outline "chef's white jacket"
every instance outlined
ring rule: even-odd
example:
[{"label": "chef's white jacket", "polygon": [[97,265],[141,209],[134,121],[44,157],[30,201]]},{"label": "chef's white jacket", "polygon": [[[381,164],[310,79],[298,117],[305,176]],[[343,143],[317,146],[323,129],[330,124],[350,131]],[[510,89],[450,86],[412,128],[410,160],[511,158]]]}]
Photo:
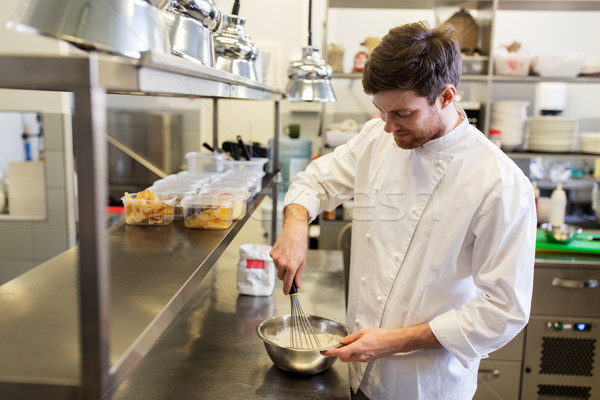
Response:
[{"label": "chef's white jacket", "polygon": [[359,134],[333,152],[317,159],[297,175],[284,200],[284,205],[295,203],[305,206],[313,220],[322,210],[331,210],[347,199],[354,198],[349,295],[347,322],[352,331],[369,327],[396,328],[427,322],[444,349],[429,349],[394,355],[367,363],[350,363],[350,384],[355,393],[359,387],[371,400],[390,399],[440,399],[459,400],[472,398],[476,390],[479,361],[508,342],[522,330],[529,318],[535,253],[536,221],[534,195],[531,183],[514,162],[466,120],[449,133],[413,150],[405,150],[396,146],[392,136],[383,131],[384,123],[379,119],[367,122]]}]

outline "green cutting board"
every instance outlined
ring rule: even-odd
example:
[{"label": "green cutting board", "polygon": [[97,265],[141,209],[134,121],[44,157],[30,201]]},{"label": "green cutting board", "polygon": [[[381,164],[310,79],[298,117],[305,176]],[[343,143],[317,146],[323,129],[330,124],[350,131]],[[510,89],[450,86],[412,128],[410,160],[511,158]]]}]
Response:
[{"label": "green cutting board", "polygon": [[600,254],[600,240],[588,240],[587,238],[591,236],[600,237],[596,235],[592,235],[584,233],[576,234],[575,238],[569,243],[565,244],[549,242],[545,235],[545,233],[541,230],[537,230],[536,247],[536,251],[559,252],[570,252],[579,253]]}]

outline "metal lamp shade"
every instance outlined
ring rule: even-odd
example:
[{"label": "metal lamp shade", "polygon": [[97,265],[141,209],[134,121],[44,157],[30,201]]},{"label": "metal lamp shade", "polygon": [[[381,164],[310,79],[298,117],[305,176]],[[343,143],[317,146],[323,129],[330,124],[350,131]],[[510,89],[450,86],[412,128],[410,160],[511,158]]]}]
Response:
[{"label": "metal lamp shade", "polygon": [[302,60],[292,62],[288,70],[289,81],[286,90],[287,96],[287,100],[291,102],[335,102],[336,98],[331,85],[330,79],[332,75],[332,70],[321,58],[319,52],[319,48],[310,46],[303,48],[303,53]]},{"label": "metal lamp shade", "polygon": [[20,32],[40,34],[67,41],[85,49],[92,49],[137,58],[145,51],[170,52],[169,40],[166,36],[161,17],[161,10],[148,2],[141,0],[30,0],[20,8],[19,13],[6,25]]},{"label": "metal lamp shade", "polygon": [[257,47],[244,32],[245,18],[233,15],[227,15],[223,17],[223,29],[215,34],[214,40],[216,63],[215,68],[254,80],[259,80],[259,75],[256,70],[259,51]]},{"label": "metal lamp shade", "polygon": [[163,19],[168,32],[171,44],[171,52],[176,55],[199,62],[210,67],[214,67],[214,52],[212,36],[212,31],[206,27],[200,22],[179,12],[167,9],[163,11]]}]

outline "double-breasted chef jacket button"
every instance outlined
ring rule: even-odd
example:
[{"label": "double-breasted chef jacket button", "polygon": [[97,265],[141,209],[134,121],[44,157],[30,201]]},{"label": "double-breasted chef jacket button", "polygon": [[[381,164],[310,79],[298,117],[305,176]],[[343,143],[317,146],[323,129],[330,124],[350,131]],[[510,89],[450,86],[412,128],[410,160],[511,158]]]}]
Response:
[{"label": "double-breasted chef jacket button", "polygon": [[419,209],[415,206],[414,205],[411,209],[411,211],[413,214],[417,214],[418,210]]},{"label": "double-breasted chef jacket button", "polygon": [[437,159],[435,162],[435,164],[439,166],[442,165],[443,161],[441,159]]},{"label": "double-breasted chef jacket button", "polygon": [[396,261],[397,260],[400,258],[400,254],[397,252],[396,251],[393,255],[393,257]]},{"label": "double-breasted chef jacket button", "polygon": [[370,233],[366,233],[365,236],[366,239],[370,239],[371,236]]},{"label": "double-breasted chef jacket button", "polygon": [[374,187],[373,191],[374,189],[374,192],[378,193],[377,192],[379,191],[379,187]]},{"label": "double-breasted chef jacket button", "polygon": [[364,282],[366,281],[366,278],[363,276],[361,276],[360,279],[363,283]]},{"label": "double-breasted chef jacket button", "polygon": [[359,318],[357,318],[354,320],[355,324],[357,324],[358,325],[360,321]]},{"label": "double-breasted chef jacket button", "polygon": [[384,299],[380,296],[378,296],[377,299],[377,301],[381,303],[383,300]]}]

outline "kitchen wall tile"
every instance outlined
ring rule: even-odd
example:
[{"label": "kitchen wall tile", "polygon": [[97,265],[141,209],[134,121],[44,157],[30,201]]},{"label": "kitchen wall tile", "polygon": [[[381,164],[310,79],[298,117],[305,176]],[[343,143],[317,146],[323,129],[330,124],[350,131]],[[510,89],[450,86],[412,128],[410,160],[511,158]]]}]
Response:
[{"label": "kitchen wall tile", "polygon": [[40,260],[47,260],[59,254],[68,249],[68,239],[66,226],[63,224],[54,225],[50,224],[39,224],[34,227],[33,234],[33,258]]},{"label": "kitchen wall tile", "polygon": [[33,232],[31,223],[17,222],[2,222],[0,225],[0,254],[3,258],[18,259],[30,259],[32,252],[32,244]]},{"label": "kitchen wall tile", "polygon": [[49,188],[46,193],[47,209],[47,222],[51,224],[65,224],[67,216],[66,210],[67,204],[66,206],[65,191],[62,189],[55,189]]},{"label": "kitchen wall tile", "polygon": [[56,150],[48,150],[45,154],[47,187],[61,188],[65,186],[65,172],[64,155],[62,151]]},{"label": "kitchen wall tile", "polygon": [[49,113],[43,113],[44,138],[45,150],[64,150],[63,130],[64,132],[63,120],[64,116],[63,114]]}]

